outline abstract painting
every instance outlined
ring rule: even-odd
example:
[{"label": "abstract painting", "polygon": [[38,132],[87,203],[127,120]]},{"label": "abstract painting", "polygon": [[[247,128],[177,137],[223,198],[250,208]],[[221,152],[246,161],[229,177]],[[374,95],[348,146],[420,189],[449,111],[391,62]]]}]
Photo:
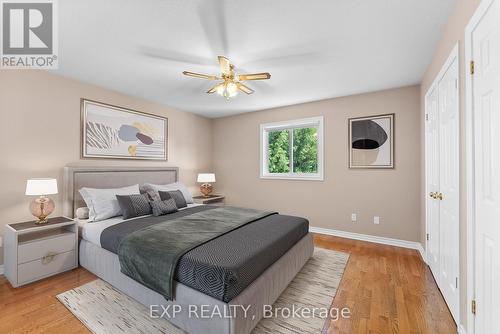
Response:
[{"label": "abstract painting", "polygon": [[82,123],[82,158],[89,158],[147,159],[152,160],[167,160],[167,134],[168,122],[167,118],[157,116],[94,101],[81,99]]},{"label": "abstract painting", "polygon": [[353,118],[349,119],[349,141],[350,145],[349,152],[349,168],[394,168],[394,114],[381,115],[367,117]]}]

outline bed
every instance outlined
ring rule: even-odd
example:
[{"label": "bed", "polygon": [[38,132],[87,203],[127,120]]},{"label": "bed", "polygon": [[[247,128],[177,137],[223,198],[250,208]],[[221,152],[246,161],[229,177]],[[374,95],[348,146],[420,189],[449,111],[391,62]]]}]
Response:
[{"label": "bed", "polygon": [[[149,288],[121,272],[116,245],[120,242],[120,238],[128,230],[155,223],[153,216],[124,220],[117,217],[100,222],[80,224],[80,265],[126,294],[148,307],[152,305],[178,305],[180,311],[173,316],[171,312],[162,314],[170,322],[189,333],[249,334],[263,316],[263,306],[273,303],[312,255],[314,247],[307,223],[303,218],[274,214],[269,214],[190,250],[179,259],[172,288],[173,299],[168,301],[161,293]],[[84,205],[78,191],[81,187],[114,188],[140,183],[168,184],[178,181],[179,168],[167,167],[64,167],[64,214],[72,218],[76,209]],[[218,208],[196,205],[190,205],[168,219],[181,219],[185,217],[192,217],[198,213],[205,214],[215,213]],[[204,317],[199,315],[212,314],[211,310],[224,310],[223,317]],[[251,306],[246,315],[237,305]],[[192,312],[204,308],[208,313]]]}]

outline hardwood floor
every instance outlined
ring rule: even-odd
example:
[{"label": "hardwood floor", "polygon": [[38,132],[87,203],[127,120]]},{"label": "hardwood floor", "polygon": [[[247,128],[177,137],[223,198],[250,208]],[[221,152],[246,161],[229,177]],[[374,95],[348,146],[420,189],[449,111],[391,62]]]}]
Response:
[{"label": "hardwood floor", "polygon": [[352,334],[363,333],[376,334],[405,333],[457,334],[457,328],[440,292],[428,267],[422,260],[419,253],[413,250],[316,234],[314,239],[316,246],[329,249],[350,253],[349,261],[341,283],[332,306],[337,309],[348,307],[352,314],[350,319],[341,319],[330,324],[328,333],[343,334]]},{"label": "hardwood floor", "polygon": [[[456,332],[456,327],[450,314],[428,268],[422,261],[417,251],[394,247],[322,235],[315,235],[316,246],[350,253],[350,259],[332,307],[340,309],[347,307],[352,311],[350,319],[341,319],[330,323],[328,333],[345,334],[365,333],[369,334],[412,333],[451,334]],[[12,288],[4,276],[0,276],[0,333],[88,333],[87,329],[55,298],[57,294],[94,280],[95,276],[82,268],[80,268],[16,289]]]}]

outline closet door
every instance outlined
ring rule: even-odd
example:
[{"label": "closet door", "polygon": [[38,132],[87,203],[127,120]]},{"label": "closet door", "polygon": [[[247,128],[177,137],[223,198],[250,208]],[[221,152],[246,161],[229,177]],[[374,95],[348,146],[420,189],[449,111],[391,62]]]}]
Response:
[{"label": "closet door", "polygon": [[427,256],[427,261],[439,288],[456,322],[459,323],[459,179],[459,106],[458,83],[459,72],[458,61],[458,46],[452,53],[426,96],[426,161],[426,178],[427,194],[426,198]]},{"label": "closet door", "polygon": [[500,0],[495,0],[488,8],[474,29],[472,36],[472,46],[476,71],[472,77],[473,91],[473,99],[475,163],[475,288],[477,306],[476,321],[476,334],[486,333],[491,334],[500,334],[500,185],[500,14]]},{"label": "closet door", "polygon": [[439,243],[440,239],[439,202],[435,200],[435,195],[439,190],[439,162],[440,158],[439,153],[439,124],[438,101],[438,89],[434,87],[429,92],[426,99],[426,181],[427,195],[426,199],[427,239],[427,260],[436,281],[438,281],[440,276],[440,260]]},{"label": "closet door", "polygon": [[459,198],[459,130],[458,59],[455,59],[448,68],[438,84],[439,108],[439,189],[438,197],[439,205],[440,239],[440,260],[439,285],[443,295],[455,320],[459,321]]}]

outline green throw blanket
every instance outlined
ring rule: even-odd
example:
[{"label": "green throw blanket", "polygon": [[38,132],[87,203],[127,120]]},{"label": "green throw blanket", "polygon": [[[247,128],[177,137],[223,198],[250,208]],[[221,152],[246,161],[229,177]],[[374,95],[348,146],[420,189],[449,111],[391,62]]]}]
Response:
[{"label": "green throw blanket", "polygon": [[190,250],[202,244],[247,224],[276,213],[272,212],[233,207],[218,207],[213,209],[195,213],[175,219],[165,221],[139,230],[129,234],[121,242],[118,248],[118,254],[121,267],[121,272],[138,282],[161,294],[168,300],[172,300],[174,296],[172,290],[175,270],[179,259]]}]

